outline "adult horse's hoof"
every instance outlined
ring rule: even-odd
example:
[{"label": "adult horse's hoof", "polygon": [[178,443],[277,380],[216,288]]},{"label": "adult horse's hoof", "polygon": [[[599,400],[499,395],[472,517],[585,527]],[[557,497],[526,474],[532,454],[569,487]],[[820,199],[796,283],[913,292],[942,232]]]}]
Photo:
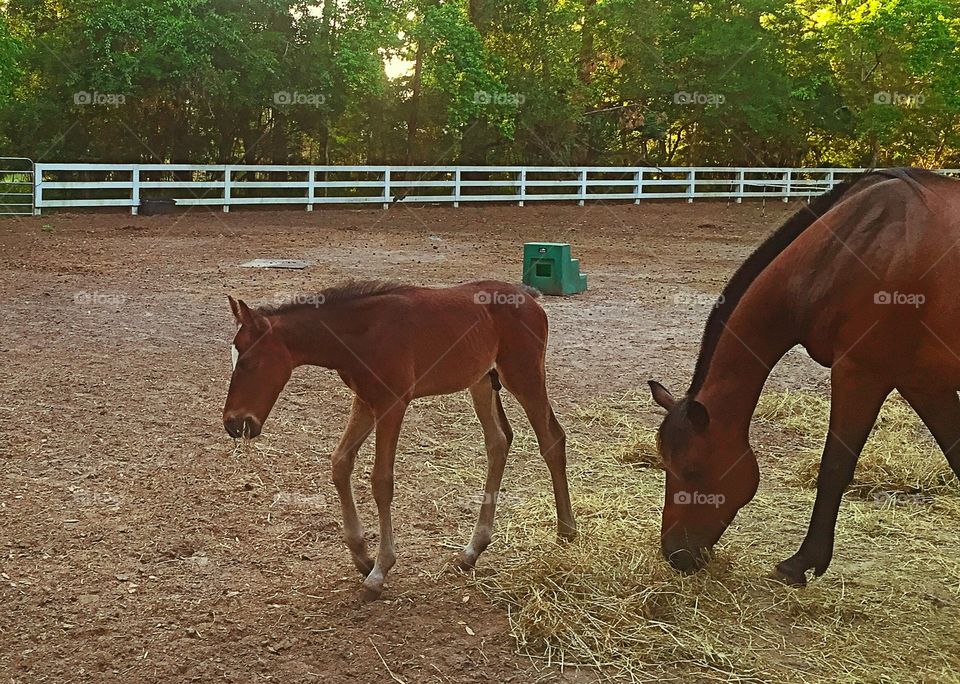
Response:
[{"label": "adult horse's hoof", "polygon": [[798,574],[796,572],[785,566],[785,562],[780,564],[770,573],[769,578],[788,586],[803,587],[807,585],[806,575],[802,572]]}]

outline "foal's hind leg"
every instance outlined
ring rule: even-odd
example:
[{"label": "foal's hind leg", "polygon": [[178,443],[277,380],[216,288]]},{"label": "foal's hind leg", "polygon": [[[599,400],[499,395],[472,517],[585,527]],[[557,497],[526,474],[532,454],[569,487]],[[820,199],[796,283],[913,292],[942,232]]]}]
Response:
[{"label": "foal's hind leg", "polygon": [[960,479],[960,398],[954,389],[939,390],[912,390],[898,388],[900,393],[916,412],[928,428],[946,457],[956,476]]},{"label": "foal's hind leg", "polygon": [[546,462],[551,476],[558,519],[558,537],[568,540],[576,538],[576,525],[571,505],[566,474],[566,435],[555,415],[547,396],[542,356],[538,359],[502,359],[497,361],[503,384],[517,399],[523,408],[535,432],[542,457]]},{"label": "foal's hind leg", "polygon": [[396,557],[392,522],[391,509],[394,492],[394,467],[397,445],[405,410],[407,404],[396,401],[388,408],[376,411],[376,453],[372,477],[372,488],[378,511],[380,527],[380,540],[375,564],[363,583],[364,591],[363,598],[367,600],[375,599],[381,594],[386,575],[395,563]]},{"label": "foal's hind leg", "polygon": [[459,563],[461,569],[468,570],[474,567],[479,556],[487,547],[491,540],[497,501],[506,460],[513,436],[512,431],[508,423],[498,394],[493,388],[491,377],[487,374],[482,380],[470,388],[474,406],[483,431],[488,463],[488,468],[483,498],[477,523],[471,540],[462,553]]},{"label": "foal's hind leg", "polygon": [[369,574],[374,565],[366,551],[362,528],[357,511],[353,493],[351,478],[358,451],[373,429],[374,417],[369,407],[356,396],[348,424],[332,457],[332,478],[338,492],[342,509],[344,538],[350,551],[357,569],[365,576]]}]

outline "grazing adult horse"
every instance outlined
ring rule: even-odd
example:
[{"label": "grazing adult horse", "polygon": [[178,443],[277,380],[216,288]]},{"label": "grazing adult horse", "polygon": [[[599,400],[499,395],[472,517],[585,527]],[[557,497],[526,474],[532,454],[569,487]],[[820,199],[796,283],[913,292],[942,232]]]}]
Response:
[{"label": "grazing adult horse", "polygon": [[[536,300],[536,291],[501,282],[485,281],[438,289],[372,282],[348,284],[273,307],[252,308],[231,297],[229,302],[239,327],[233,343],[234,369],[223,414],[224,427],[232,437],[256,437],[294,368],[306,364],[334,369],[354,394],[352,414],[332,458],[332,476],[342,507],[345,540],[358,570],[364,575],[365,598],[377,598],[396,557],[391,513],[396,448],[405,412],[412,399],[469,389],[483,432],[488,462],[485,492],[474,534],[458,560],[461,568],[472,568],[491,539],[496,504],[507,454],[513,437],[498,392],[503,385],[521,404],[534,430],[551,475],[561,538],[574,538],[576,531],[565,474],[565,435],[549,403],[545,383],[547,316]],[[380,521],[380,543],[375,563],[368,555],[352,492],[351,477],[359,447],[376,430],[372,488]]]},{"label": "grazing adult horse", "polygon": [[662,385],[650,380],[654,400],[668,412],[658,431],[658,445],[667,470],[661,537],[663,554],[677,570],[698,570],[738,511],[754,497],[759,481],[758,463],[749,443],[749,425],[763,386],[773,367],[790,348],[801,344],[815,361],[831,369],[831,403],[829,427],[818,475],[816,500],[807,534],[797,553],[778,565],[775,575],[791,584],[804,585],[808,569],[818,576],[825,572],[832,558],[835,526],[843,492],[852,479],[857,459],[887,395],[895,388],[917,412],[943,450],[954,472],[960,475],[960,248],[960,182],[919,169],[895,169],[871,172],[844,183],[804,207],[760,245],[731,278],[708,319],[692,381],[684,398],[676,399]]}]

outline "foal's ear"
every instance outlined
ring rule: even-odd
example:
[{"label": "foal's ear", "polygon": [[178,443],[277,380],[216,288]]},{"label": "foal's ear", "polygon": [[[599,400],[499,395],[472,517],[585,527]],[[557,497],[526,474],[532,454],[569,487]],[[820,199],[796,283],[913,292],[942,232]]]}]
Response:
[{"label": "foal's ear", "polygon": [[236,300],[228,296],[229,301],[238,326],[246,325],[249,328],[256,330],[262,330],[266,331],[269,327],[269,321],[261,314],[253,310],[242,300]]},{"label": "foal's ear", "polygon": [[676,401],[672,394],[663,386],[659,383],[653,380],[648,380],[648,384],[651,390],[653,400],[660,406],[668,411],[672,409],[676,402]]},{"label": "foal's ear", "polygon": [[239,327],[242,323],[241,322],[239,304],[232,296],[228,295],[228,298],[231,309],[232,312]]},{"label": "foal's ear", "polygon": [[710,419],[707,409],[703,404],[695,400],[690,400],[687,404],[687,416],[697,431],[702,432],[706,430],[709,425]]}]

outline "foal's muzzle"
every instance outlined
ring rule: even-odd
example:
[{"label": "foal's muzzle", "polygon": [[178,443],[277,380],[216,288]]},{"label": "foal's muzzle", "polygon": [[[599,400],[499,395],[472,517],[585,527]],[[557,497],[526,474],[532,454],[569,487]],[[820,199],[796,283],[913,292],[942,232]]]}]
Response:
[{"label": "foal's muzzle", "polygon": [[256,438],[261,432],[262,425],[256,419],[251,416],[236,416],[224,420],[224,426],[227,432],[232,438],[237,439],[242,437],[247,438]]}]

